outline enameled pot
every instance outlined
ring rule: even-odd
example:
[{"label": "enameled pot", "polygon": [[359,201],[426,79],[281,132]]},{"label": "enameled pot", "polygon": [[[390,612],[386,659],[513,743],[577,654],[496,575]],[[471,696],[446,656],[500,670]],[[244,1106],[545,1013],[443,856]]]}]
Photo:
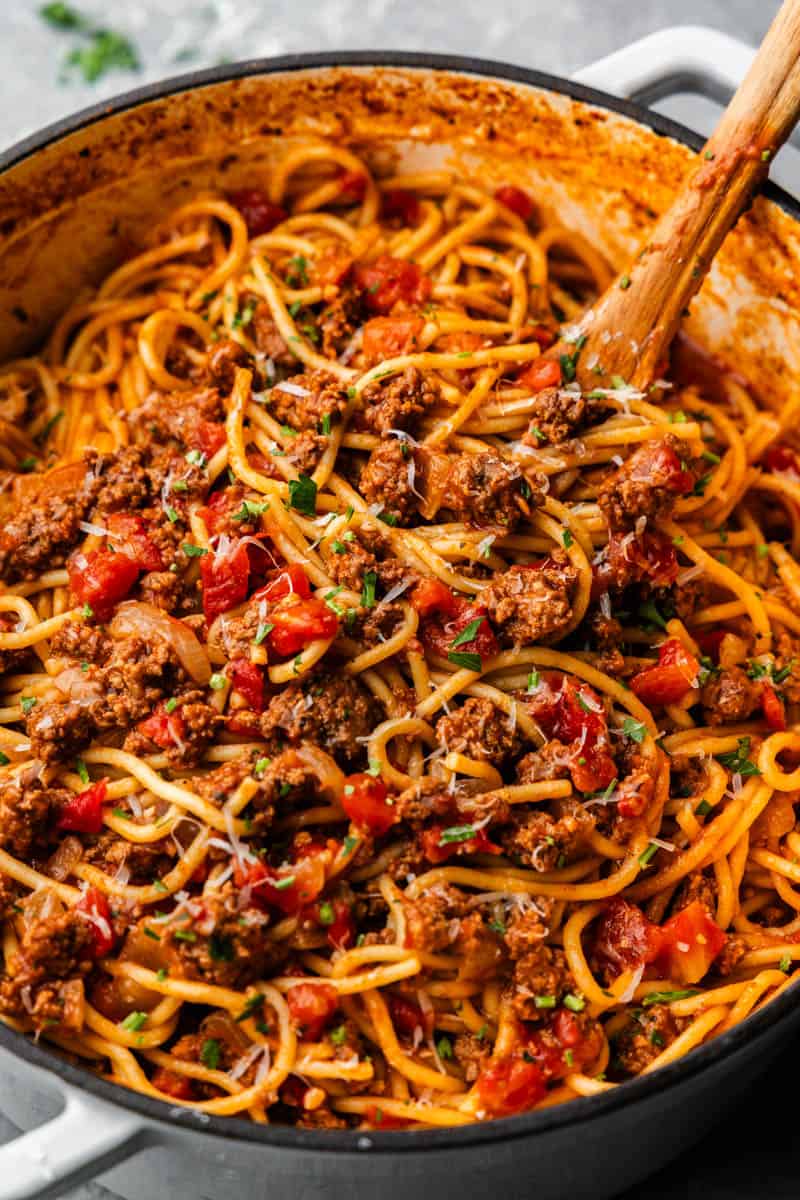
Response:
[{"label": "enameled pot", "polygon": [[[256,183],[289,141],[309,137],[337,139],[386,169],[449,166],[495,185],[512,180],[532,190],[541,206],[568,227],[579,230],[619,268],[667,203],[691,161],[698,137],[637,105],[578,83],[494,62],[414,54],[365,52],[252,61],[170,80],[121,97],[51,127],[0,156],[0,360],[30,350],[80,287],[99,280],[164,214],[198,190]],[[506,1200],[602,1200],[639,1180],[701,1137],[742,1095],[800,1024],[797,985],[732,1030],[665,1069],[595,1097],[479,1126],[411,1132],[309,1131],[206,1116],[129,1092],[66,1063],[0,1024],[0,1107],[22,1128],[38,1127],[0,1149],[0,1197],[9,1200],[55,1195],[112,1167],[102,1182],[132,1200],[194,1200],[207,1195],[217,1200],[331,1200],[336,1196],[476,1200],[496,1193]],[[687,329],[695,338],[756,382],[765,403],[779,406],[800,384],[800,210],[787,194],[770,185],[730,236],[692,310]],[[732,85],[747,64],[747,48],[705,30],[673,30],[646,40],[583,72],[590,82],[620,93],[664,94],[674,81],[702,73],[721,88]]]}]

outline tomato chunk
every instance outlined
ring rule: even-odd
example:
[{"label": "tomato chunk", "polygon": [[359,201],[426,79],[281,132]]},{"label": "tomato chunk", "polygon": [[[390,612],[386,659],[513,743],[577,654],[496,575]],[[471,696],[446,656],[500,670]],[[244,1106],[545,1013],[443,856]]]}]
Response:
[{"label": "tomato chunk", "polygon": [[534,360],[517,378],[516,382],[520,387],[534,391],[538,391],[548,387],[559,387],[562,381],[561,367],[558,361],[540,358]]},{"label": "tomato chunk", "polygon": [[113,949],[116,940],[111,921],[111,914],[108,900],[105,894],[97,888],[89,887],[75,906],[75,911],[89,922],[92,941],[91,947],[93,958],[98,959],[104,957]]},{"label": "tomato chunk", "polygon": [[634,970],[655,960],[660,952],[662,945],[662,930],[649,920],[638,906],[616,896],[607,905],[596,921],[594,932],[594,953],[599,962],[615,976],[627,969]]},{"label": "tomato chunk", "polygon": [[274,603],[291,595],[295,595],[303,599],[311,598],[311,590],[308,578],[300,565],[296,563],[289,563],[272,574],[268,582],[253,595],[253,600]]},{"label": "tomato chunk", "polygon": [[394,994],[389,997],[389,1008],[393,1024],[397,1032],[409,1038],[413,1037],[418,1029],[430,1035],[433,1030],[433,1013],[427,1020],[421,1008],[401,995]]},{"label": "tomato chunk", "polygon": [[364,327],[362,348],[368,359],[377,361],[410,353],[415,347],[417,339],[424,326],[423,318],[411,314],[388,317],[376,317],[367,322]]},{"label": "tomato chunk", "polygon": [[333,913],[333,920],[329,920],[327,911],[323,920],[322,905],[317,905],[317,920],[326,927],[327,941],[335,949],[345,949],[353,945],[356,939],[355,923],[351,906],[346,900],[336,899],[327,904]]},{"label": "tomato chunk", "polygon": [[423,854],[430,862],[437,863],[443,862],[456,855],[471,854],[502,854],[501,847],[491,842],[485,827],[477,828],[472,836],[468,835],[469,826],[446,827],[435,823],[421,833],[420,842]]},{"label": "tomato chunk", "polygon": [[494,1117],[510,1116],[533,1108],[547,1094],[544,1076],[539,1066],[533,1061],[526,1061],[523,1050],[512,1054],[493,1059],[480,1073],[476,1086],[483,1110]]},{"label": "tomato chunk", "polygon": [[338,993],[329,983],[309,984],[302,983],[289,988],[286,994],[287,1003],[292,1019],[301,1035],[308,1040],[314,1041],[319,1040],[325,1028],[338,1008]]},{"label": "tomato chunk", "polygon": [[611,752],[605,710],[599,697],[589,685],[557,672],[543,672],[534,691],[528,693],[525,698],[530,711],[548,737],[557,739],[568,744],[570,748],[570,773],[575,787],[582,792],[594,792],[606,788],[618,774]]},{"label": "tomato chunk", "polygon": [[343,808],[353,823],[378,835],[385,833],[397,820],[393,807],[388,801],[388,790],[381,779],[365,773],[357,773],[347,777],[341,801]]},{"label": "tomato chunk", "polygon": [[169,713],[166,708],[166,702],[160,701],[150,716],[139,722],[137,728],[146,737],[163,749],[170,749],[180,745],[184,741],[186,730],[185,723],[178,710]]},{"label": "tomato chunk", "polygon": [[402,224],[408,226],[415,226],[419,220],[420,212],[420,203],[416,194],[406,189],[389,189],[382,194],[381,214],[384,219],[399,219]]},{"label": "tomato chunk", "polygon": [[[427,650],[446,659],[449,653],[462,654],[478,654],[483,662],[499,653],[499,645],[483,608],[451,593],[450,609],[435,607],[431,615],[421,621],[420,637]],[[453,643],[471,627],[475,630],[470,638],[454,647]],[[414,600],[416,588],[411,601],[417,606]]]},{"label": "tomato chunk", "polygon": [[262,712],[264,708],[264,678],[261,668],[256,664],[245,658],[239,658],[231,661],[231,669],[233,686],[246,700],[250,709],[258,713]]},{"label": "tomato chunk", "polygon": [[367,179],[363,172],[355,171],[344,171],[339,178],[339,190],[342,197],[348,200],[360,203],[363,199],[366,191]]},{"label": "tomato chunk", "polygon": [[775,473],[785,473],[800,478],[800,459],[795,451],[783,444],[778,444],[770,447],[764,457],[765,464],[769,470]]},{"label": "tomato chunk", "polygon": [[139,577],[139,569],[135,562],[123,552],[99,549],[86,554],[79,553],[71,558],[67,568],[71,593],[79,604],[88,605],[97,619],[103,621],[109,619],[116,605],[129,594]]},{"label": "tomato chunk", "polygon": [[163,557],[158,547],[149,535],[145,521],[138,514],[114,513],[107,518],[106,525],[110,532],[114,535],[111,548],[115,551],[121,551],[132,560],[141,572],[160,571],[164,569]]},{"label": "tomato chunk", "polygon": [[106,797],[108,780],[103,778],[80,793],[73,796],[62,808],[57,821],[57,830],[64,831],[96,834],[101,831],[103,824],[103,807]]},{"label": "tomato chunk", "polygon": [[672,540],[660,533],[645,532],[637,538],[631,534],[611,533],[604,552],[599,562],[593,566],[593,582],[592,595],[596,598],[611,587],[620,589],[635,583],[647,582],[654,587],[666,587],[674,582],[679,572],[678,558]]},{"label": "tomato chunk", "polygon": [[703,978],[726,943],[728,937],[710,916],[699,900],[695,900],[668,920],[661,928],[661,948],[655,960],[657,969],[672,979],[691,984],[698,982]]},{"label": "tomato chunk", "polygon": [[187,1076],[183,1076],[166,1068],[158,1068],[154,1073],[151,1081],[154,1087],[161,1092],[175,1099],[190,1101],[194,1099],[193,1081]]},{"label": "tomato chunk", "polygon": [[371,311],[381,314],[387,314],[399,300],[409,305],[422,305],[429,299],[433,283],[416,264],[383,254],[374,263],[356,266],[353,273],[356,284],[365,294],[364,298],[367,306]]},{"label": "tomato chunk", "polygon": [[210,624],[219,615],[233,608],[247,597],[250,569],[250,563],[247,544],[238,541],[223,554],[216,552],[205,555],[200,561],[200,567],[203,596],[203,609],[207,620]]},{"label": "tomato chunk", "polygon": [[786,729],[786,717],[784,703],[771,684],[765,682],[762,688],[761,705],[766,723],[771,730],[782,731]]},{"label": "tomato chunk", "polygon": [[249,887],[252,891],[252,899],[255,904],[263,907],[272,906],[291,916],[302,908],[316,899],[324,887],[326,880],[325,862],[322,856],[311,854],[291,866],[276,870],[262,861],[234,863],[234,882],[238,888]]},{"label": "tomato chunk", "polygon": [[206,459],[211,459],[226,442],[226,429],[223,423],[210,421],[200,418],[187,441],[191,448],[199,450],[205,455]]},{"label": "tomato chunk", "polygon": [[675,638],[670,638],[660,646],[658,664],[644,669],[633,676],[630,681],[630,686],[637,697],[650,707],[661,706],[677,702],[695,687],[699,673],[700,665],[695,657]]},{"label": "tomato chunk", "polygon": [[424,617],[436,612],[448,615],[454,615],[456,611],[456,598],[453,592],[437,579],[431,578],[423,578],[414,588],[410,596],[411,603],[420,616]]},{"label": "tomato chunk", "polygon": [[228,193],[228,201],[240,211],[246,223],[250,237],[256,237],[269,232],[288,216],[285,208],[271,202],[262,190],[254,188],[241,188]]},{"label": "tomato chunk", "polygon": [[337,615],[322,601],[313,597],[273,610],[269,615],[269,620],[273,627],[267,638],[267,647],[279,657],[284,658],[295,656],[313,641],[334,637],[339,629]]},{"label": "tomato chunk", "polygon": [[528,193],[519,187],[512,185],[503,185],[495,191],[495,199],[504,205],[517,215],[527,222],[534,212],[534,202]]}]

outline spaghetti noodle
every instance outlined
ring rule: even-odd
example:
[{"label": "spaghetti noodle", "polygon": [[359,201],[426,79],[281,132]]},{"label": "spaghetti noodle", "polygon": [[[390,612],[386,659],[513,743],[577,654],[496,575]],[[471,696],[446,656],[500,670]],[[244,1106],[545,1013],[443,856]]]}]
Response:
[{"label": "spaghetti noodle", "polygon": [[195,198],[170,215],[145,247],[63,315],[40,355],[0,367],[0,413],[15,431],[6,447],[0,561],[0,898],[3,1018],[126,1087],[208,1112],[321,1127],[460,1125],[594,1094],[671,1061],[740,1021],[784,989],[800,956],[800,843],[794,808],[800,793],[800,445],[792,412],[771,416],[722,368],[712,390],[681,373],[637,393],[623,381],[585,393],[574,381],[581,340],[556,361],[546,353],[611,277],[603,257],[510,185],[494,193],[443,172],[380,178],[352,151],[314,142],[290,151],[263,190]]}]

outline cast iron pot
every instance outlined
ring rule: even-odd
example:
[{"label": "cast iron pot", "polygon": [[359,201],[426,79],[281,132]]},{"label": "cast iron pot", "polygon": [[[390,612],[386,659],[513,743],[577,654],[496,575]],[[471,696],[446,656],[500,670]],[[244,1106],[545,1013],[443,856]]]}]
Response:
[{"label": "cast iron pot", "polygon": [[[620,267],[674,191],[700,141],[689,131],[624,100],[570,81],[498,63],[433,55],[365,52],[258,60],[165,81],[79,114],[21,143],[0,158],[0,360],[29,350],[81,286],[101,278],[169,209],[200,189],[257,183],[286,142],[311,136],[338,139],[387,168],[424,168],[447,163],[492,185],[512,180],[532,189],[541,205],[582,233]],[[46,1122],[0,1149],[0,1198],[49,1197],[109,1169],[104,1182],[132,1200],[194,1200],[207,1195],[217,1200],[328,1200],[339,1196],[465,1200],[497,1194],[508,1200],[602,1200],[638,1181],[702,1136],[743,1094],[800,1024],[796,986],[732,1030],[663,1070],[592,1098],[479,1126],[412,1132],[308,1131],[207,1116],[132,1093],[61,1061],[54,1053],[0,1025],[0,1107],[23,1128]],[[730,237],[693,309],[689,332],[759,383],[765,403],[780,404],[800,383],[800,230],[797,205],[785,194],[770,186]],[[746,49],[700,29],[653,38],[589,70],[617,92],[634,87],[657,92],[667,78],[696,70],[698,59],[720,80],[720,49],[733,75],[747,61]]]}]

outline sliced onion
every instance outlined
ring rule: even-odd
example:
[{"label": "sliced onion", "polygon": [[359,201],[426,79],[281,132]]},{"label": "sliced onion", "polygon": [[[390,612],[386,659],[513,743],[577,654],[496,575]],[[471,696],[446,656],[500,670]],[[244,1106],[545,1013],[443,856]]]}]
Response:
[{"label": "sliced onion", "polygon": [[331,800],[337,803],[343,793],[345,782],[344,774],[332,757],[311,742],[302,742],[295,750],[296,757],[315,774],[319,782],[321,793]]},{"label": "sliced onion", "polygon": [[206,686],[211,676],[211,667],[207,651],[190,628],[183,622],[171,617],[151,604],[135,601],[129,601],[120,605],[110,627],[111,637],[129,634],[137,634],[146,638],[156,634],[168,642],[174,649],[182,665],[195,682]]},{"label": "sliced onion", "polygon": [[66,836],[48,862],[46,868],[47,875],[59,882],[63,882],[74,873],[74,869],[82,857],[83,849],[80,839],[73,836]]}]

